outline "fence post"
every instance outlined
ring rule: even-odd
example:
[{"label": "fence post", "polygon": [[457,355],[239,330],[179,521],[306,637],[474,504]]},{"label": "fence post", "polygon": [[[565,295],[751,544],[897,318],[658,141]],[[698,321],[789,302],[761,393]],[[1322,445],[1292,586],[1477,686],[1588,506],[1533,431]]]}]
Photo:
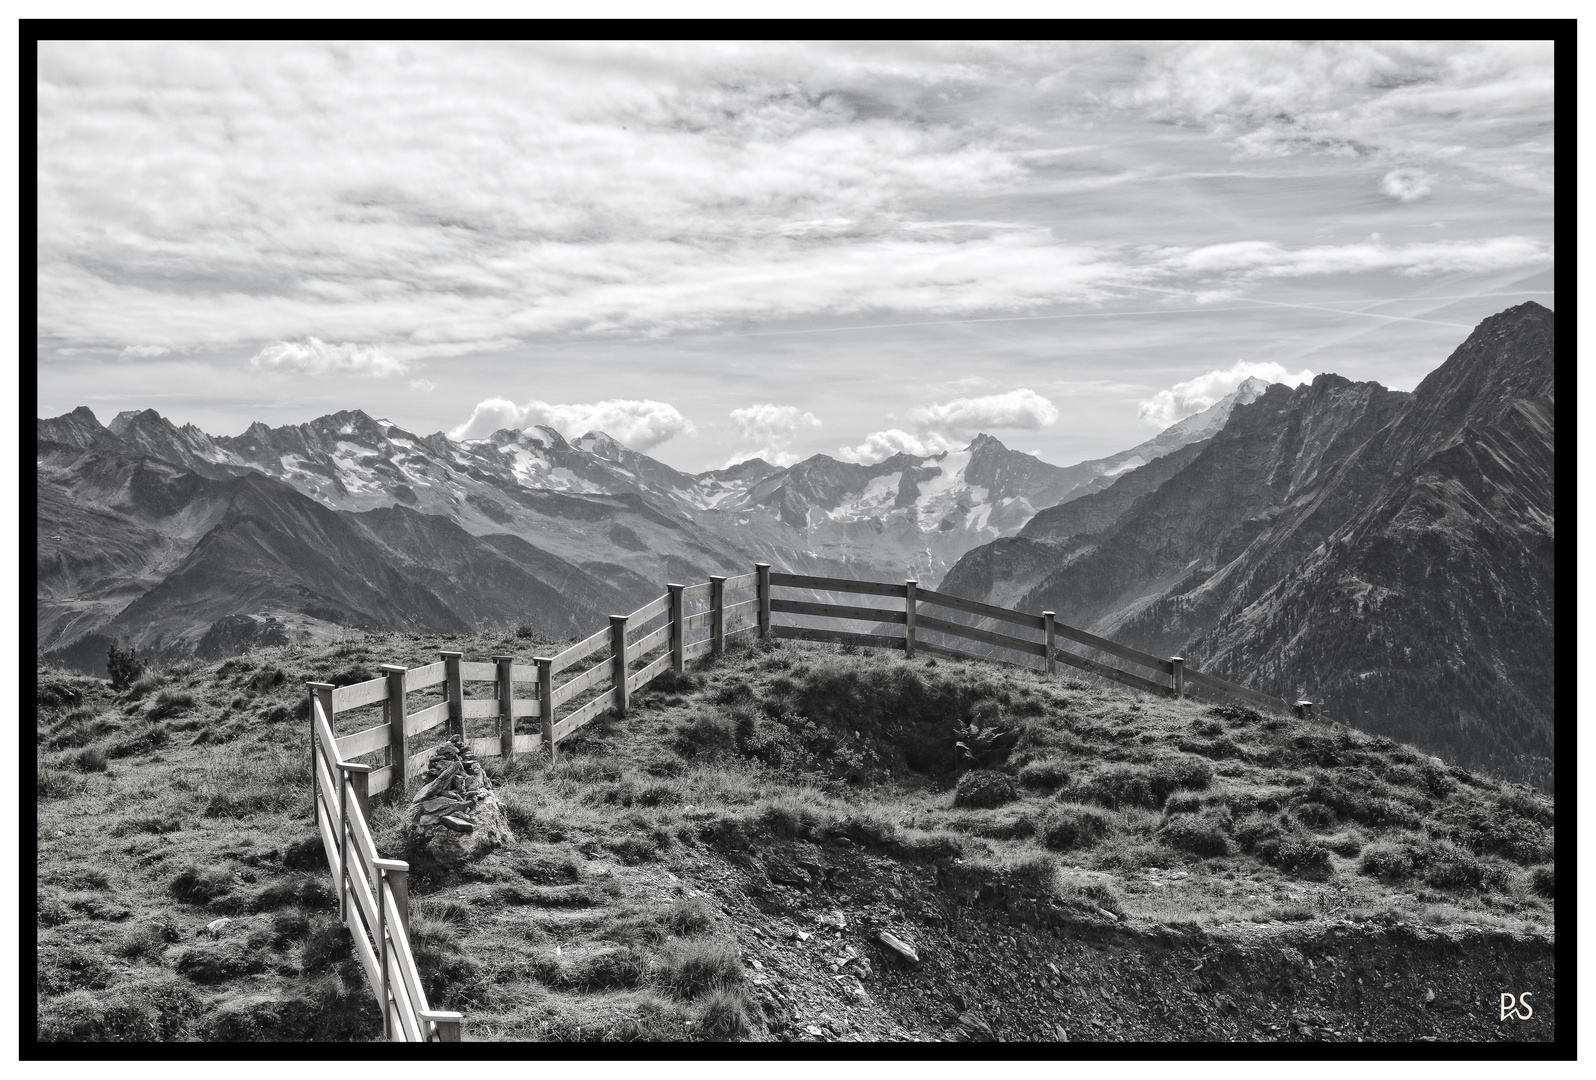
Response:
[{"label": "fence post", "polygon": [[387,871],[379,865],[375,867],[377,875],[376,903],[377,907],[377,939],[379,950],[379,1001],[382,1013],[384,1041],[392,1041],[392,1009],[390,1003],[389,978],[389,947],[385,897],[387,886]]},{"label": "fence post", "polygon": [[628,679],[628,653],[627,632],[629,616],[613,616],[609,616],[611,632],[611,645],[613,669],[612,679],[614,686],[613,705],[618,714],[625,715],[629,704]]},{"label": "fence post", "polygon": [[460,1033],[463,1017],[457,1012],[438,1010],[422,1010],[417,1013],[422,1025],[423,1034],[425,1038],[426,1026],[429,1022],[436,1028],[438,1042],[461,1042]]},{"label": "fence post", "polygon": [[408,900],[408,863],[396,860],[376,859],[375,866],[386,875],[387,887],[394,900],[400,924],[400,931],[408,934],[409,913]]},{"label": "fence post", "polygon": [[1173,670],[1171,675],[1173,696],[1177,699],[1184,699],[1184,686],[1183,657],[1174,656],[1170,658]]},{"label": "fence post", "polygon": [[496,672],[499,712],[500,755],[504,760],[503,764],[507,766],[513,761],[514,751],[513,743],[514,731],[512,668],[513,660],[510,656],[496,656],[489,657],[496,666]]},{"label": "fence post", "polygon": [[[307,711],[309,719],[311,753],[311,821],[313,829],[319,830],[318,820],[319,772],[317,767],[320,754],[319,741],[317,737],[315,711],[316,684],[306,682],[307,700]],[[333,771],[332,763],[328,762],[328,773]]]},{"label": "fence post", "polygon": [[1051,675],[1055,673],[1055,611],[1045,611],[1042,613],[1044,621],[1045,655],[1045,673]]},{"label": "fence post", "polygon": [[355,795],[357,804],[363,816],[369,823],[370,815],[369,777],[370,768],[366,766],[344,765],[343,769],[351,789]]},{"label": "fence post", "polygon": [[553,729],[554,723],[554,707],[552,701],[552,658],[538,657],[533,659],[538,668],[538,697],[540,704],[540,715],[542,740],[548,750],[550,765],[554,764],[556,757]]},{"label": "fence post", "polygon": [[463,741],[465,734],[463,715],[463,685],[461,675],[461,667],[462,653],[457,651],[440,651],[439,655],[446,664],[446,692],[449,705],[449,727],[451,733],[460,735]]},{"label": "fence post", "polygon": [[384,704],[385,718],[390,727],[389,762],[394,768],[394,776],[390,786],[403,793],[408,779],[408,749],[406,725],[405,680],[406,667],[402,665],[383,664],[378,667],[387,680],[388,697]]},{"label": "fence post", "polygon": [[767,563],[755,563],[757,578],[756,591],[758,606],[758,638],[768,638],[770,634],[771,596],[771,587],[770,580],[771,566]]},{"label": "fence post", "polygon": [[679,675],[684,672],[685,662],[684,651],[685,647],[684,608],[683,590],[685,586],[681,584],[668,584],[667,588],[670,596],[669,617],[671,628],[670,640],[673,672]]},{"label": "fence post", "polygon": [[915,655],[916,637],[916,607],[917,579],[910,578],[905,581],[906,594],[905,599],[905,650],[906,658],[911,658]]},{"label": "fence post", "polygon": [[724,650],[725,627],[724,612],[724,589],[726,576],[713,576],[709,578],[711,586],[711,608],[712,612],[711,631],[712,653],[718,657]]}]

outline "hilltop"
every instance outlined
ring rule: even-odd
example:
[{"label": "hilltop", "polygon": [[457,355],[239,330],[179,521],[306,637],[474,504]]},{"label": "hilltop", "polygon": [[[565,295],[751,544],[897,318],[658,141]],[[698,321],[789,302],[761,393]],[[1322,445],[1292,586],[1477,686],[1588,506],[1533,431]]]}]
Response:
[{"label": "hilltop", "polygon": [[[1349,729],[991,665],[768,641],[659,679],[635,699],[629,716],[601,719],[561,744],[558,764],[526,758],[489,764],[517,841],[462,874],[415,868],[411,934],[432,1004],[466,1013],[466,1039],[1033,1040],[1549,1040],[1555,1035],[1553,801]],[[153,671],[120,694],[99,680],[47,668],[38,673],[38,1000],[40,1038],[363,1040],[378,1035],[376,1008],[337,925],[334,890],[310,827],[303,681],[362,682],[380,662],[426,664],[443,648],[529,658],[551,647],[529,629],[498,636],[368,634],[327,646],[285,645]],[[372,822],[380,852],[402,858],[400,805],[377,801]],[[1496,995],[1505,986],[1537,986],[1533,1021],[1499,1021]],[[912,962],[881,941],[883,930],[914,950]]]}]

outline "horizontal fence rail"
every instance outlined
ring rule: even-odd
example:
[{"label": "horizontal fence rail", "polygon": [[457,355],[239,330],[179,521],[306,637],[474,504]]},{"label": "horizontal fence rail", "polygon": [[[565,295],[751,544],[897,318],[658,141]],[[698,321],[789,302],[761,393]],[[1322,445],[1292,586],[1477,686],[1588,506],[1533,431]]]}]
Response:
[{"label": "horizontal fence rail", "polygon": [[[669,670],[681,675],[688,660],[723,652],[728,641],[746,636],[846,644],[950,658],[1040,666],[1051,675],[1061,663],[1151,694],[1183,698],[1188,684],[1280,711],[1319,715],[1313,702],[1290,703],[1186,666],[1182,657],[1161,658],[1059,622],[1052,611],[1030,614],[921,588],[914,579],[899,584],[778,572],[761,562],[753,572],[690,585],[670,584],[665,594],[550,657],[537,657],[529,664],[504,656],[469,662],[458,652],[441,652],[439,661],[416,668],[381,664],[381,677],[349,686],[309,682],[313,817],[338,886],[341,917],[352,933],[355,951],[383,1010],[384,1038],[395,1041],[459,1041],[463,1015],[429,1008],[408,938],[408,864],[379,857],[367,823],[370,798],[390,789],[402,792],[425,770],[428,752],[413,753],[410,740],[439,728],[460,737],[478,758],[506,757],[545,749],[553,762],[558,743],[605,713],[626,714],[631,696]],[[334,735],[337,715],[376,705],[382,706],[383,722],[342,736]],[[1057,646],[1059,637],[1152,671],[1151,678]],[[868,623],[870,632],[772,622],[774,615]],[[980,643],[1027,659],[980,655],[922,635]],[[879,607],[828,602],[836,594],[890,598],[898,603]],[[772,596],[772,588],[822,593],[826,602]],[[466,729],[470,720],[494,720],[493,734],[472,737]],[[428,691],[443,698],[410,711],[409,694]],[[1000,624],[988,627],[931,614],[935,609]],[[755,596],[728,604],[727,594],[751,589]],[[516,720],[537,721],[519,732]],[[663,624],[644,630],[663,614]]]}]

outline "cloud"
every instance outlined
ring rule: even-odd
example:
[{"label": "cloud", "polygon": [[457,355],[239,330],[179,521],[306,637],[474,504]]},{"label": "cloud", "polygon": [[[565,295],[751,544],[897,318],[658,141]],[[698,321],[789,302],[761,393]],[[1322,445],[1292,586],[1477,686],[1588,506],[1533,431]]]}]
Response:
[{"label": "cloud", "polygon": [[449,432],[449,437],[457,440],[483,438],[502,428],[552,427],[570,440],[592,431],[602,431],[630,449],[644,452],[680,434],[696,436],[696,429],[674,406],[660,401],[613,399],[590,403],[557,404],[534,400],[521,407],[506,399],[496,397],[480,401],[467,421]]},{"label": "cloud", "polygon": [[1435,184],[1435,176],[1421,169],[1413,168],[1399,168],[1386,173],[1381,182],[1381,189],[1385,194],[1402,202],[1413,202],[1430,194]]},{"label": "cloud", "polygon": [[987,428],[1003,428],[1036,430],[1057,420],[1059,414],[1057,408],[1047,399],[1027,388],[1019,388],[1002,394],[958,399],[948,402],[910,410],[908,416],[926,430],[972,434]]},{"label": "cloud", "polygon": [[146,344],[130,345],[123,348],[120,355],[126,358],[152,358],[167,354],[171,351],[165,346]]},{"label": "cloud", "polygon": [[928,432],[917,435],[898,429],[889,429],[871,433],[857,446],[840,448],[837,455],[840,460],[864,464],[875,463],[898,453],[907,453],[914,456],[925,457],[953,449],[959,445],[934,432]]},{"label": "cloud", "polygon": [[409,385],[412,390],[418,390],[426,393],[430,393],[436,389],[439,384],[423,377],[410,381]]},{"label": "cloud", "polygon": [[1372,241],[1351,244],[1290,248],[1268,241],[1239,241],[1183,250],[1170,248],[1158,253],[1149,266],[1149,275],[1239,283],[1255,279],[1385,271],[1409,275],[1485,273],[1551,263],[1554,250],[1549,242],[1521,236],[1509,236],[1471,241],[1389,244]]},{"label": "cloud", "polygon": [[312,336],[300,341],[275,341],[263,346],[249,361],[256,370],[281,370],[310,375],[333,373],[378,377],[402,374],[408,369],[406,363],[392,357],[379,347],[346,342],[334,345]]},{"label": "cloud", "polygon": [[756,449],[739,450],[728,459],[727,466],[758,456],[775,465],[784,466],[796,463],[800,458],[788,449],[801,428],[821,426],[821,422],[812,412],[800,411],[796,406],[780,406],[773,404],[758,404],[730,411],[729,417],[745,444],[754,444]]},{"label": "cloud", "polygon": [[847,461],[870,463],[900,452],[926,456],[966,445],[971,436],[988,429],[1037,430],[1058,420],[1059,412],[1049,400],[1027,388],[1020,388],[1000,394],[959,399],[908,410],[908,418],[918,429],[912,434],[899,428],[873,432],[856,446],[839,448],[839,457]]},{"label": "cloud", "polygon": [[1177,383],[1169,389],[1162,390],[1140,403],[1138,409],[1140,418],[1162,429],[1186,417],[1205,410],[1238,388],[1245,379],[1256,377],[1271,383],[1298,385],[1313,380],[1315,373],[1306,369],[1293,374],[1276,362],[1253,362],[1237,360],[1230,368],[1211,370],[1192,379]]}]

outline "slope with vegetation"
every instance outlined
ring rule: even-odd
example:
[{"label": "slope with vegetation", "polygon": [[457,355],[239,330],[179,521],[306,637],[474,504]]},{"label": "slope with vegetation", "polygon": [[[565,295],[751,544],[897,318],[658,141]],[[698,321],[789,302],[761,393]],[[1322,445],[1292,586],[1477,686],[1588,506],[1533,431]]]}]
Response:
[{"label": "slope with vegetation", "polygon": [[[1389,740],[1234,708],[1162,699],[1017,669],[773,641],[739,648],[639,693],[628,716],[601,719],[561,744],[557,765],[527,756],[489,763],[516,841],[466,869],[413,872],[411,937],[432,1005],[465,1013],[465,1039],[664,1040],[1115,1039],[1540,1040],[1555,1036],[1552,801],[1529,790],[1452,768]],[[336,917],[336,896],[310,824],[303,680],[348,684],[373,677],[376,663],[426,664],[443,648],[526,659],[551,647],[528,629],[498,637],[372,635],[319,648],[291,645],[145,672],[118,692],[98,680],[41,668],[38,683],[38,1034],[41,1039],[372,1040],[381,1032],[376,1009]],[[403,804],[377,800],[371,819],[380,852],[403,858]],[[1533,990],[1532,1020],[1499,1020],[1499,992]]]}]

